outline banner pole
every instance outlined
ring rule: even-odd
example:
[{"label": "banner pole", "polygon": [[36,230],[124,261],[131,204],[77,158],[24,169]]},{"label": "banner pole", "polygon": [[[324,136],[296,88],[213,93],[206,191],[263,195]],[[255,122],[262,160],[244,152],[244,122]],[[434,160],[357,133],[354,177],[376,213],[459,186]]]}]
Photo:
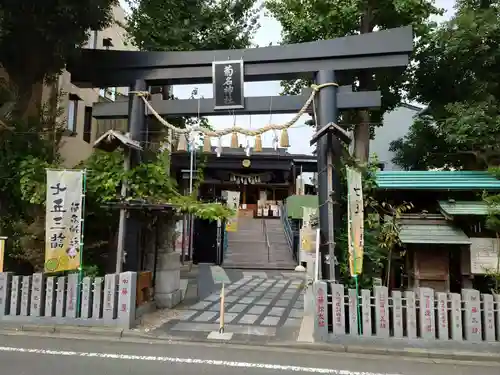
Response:
[{"label": "banner pole", "polygon": [[80,259],[78,271],[78,277],[77,300],[77,316],[80,317],[81,315],[81,298],[83,278],[83,258],[84,236],[84,218],[85,212],[86,190],[86,170],[82,170],[82,192],[80,206],[81,211],[80,212],[81,216],[80,221],[80,236],[79,257]]}]

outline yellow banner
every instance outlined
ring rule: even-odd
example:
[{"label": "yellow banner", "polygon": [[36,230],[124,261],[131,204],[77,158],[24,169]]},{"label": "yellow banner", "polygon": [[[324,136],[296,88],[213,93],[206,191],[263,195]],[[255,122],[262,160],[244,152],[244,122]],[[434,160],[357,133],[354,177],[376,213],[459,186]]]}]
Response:
[{"label": "yellow banner", "polygon": [[363,263],[364,241],[364,212],[362,186],[362,178],[361,173],[357,170],[346,167],[347,173],[348,197],[348,235],[349,257],[349,263],[351,276],[362,274]]},{"label": "yellow banner", "polygon": [[4,265],[5,249],[5,245],[6,239],[5,237],[1,238],[0,236],[0,272],[4,272]]},{"label": "yellow banner", "polygon": [[51,273],[78,269],[80,266],[80,256],[83,191],[83,171],[77,170],[47,170],[46,215],[45,263],[45,271]]},{"label": "yellow banner", "polygon": [[301,228],[300,231],[300,262],[310,262],[315,261],[316,251],[316,230],[311,228]]},{"label": "yellow banner", "polygon": [[226,231],[229,232],[237,232],[238,228],[238,212],[237,212],[235,217],[228,218],[226,224]]}]

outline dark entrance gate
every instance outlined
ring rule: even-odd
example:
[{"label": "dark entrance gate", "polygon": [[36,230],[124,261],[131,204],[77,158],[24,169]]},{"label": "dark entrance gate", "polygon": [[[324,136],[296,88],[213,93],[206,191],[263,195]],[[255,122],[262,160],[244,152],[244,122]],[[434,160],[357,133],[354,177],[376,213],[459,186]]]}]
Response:
[{"label": "dark entrance gate", "polygon": [[[319,85],[333,83],[345,76],[361,70],[373,70],[383,68],[403,68],[408,64],[413,42],[413,35],[411,26],[372,33],[316,42],[240,50],[181,52],[146,52],[95,50],[83,50],[79,59],[68,66],[73,84],[88,88],[111,87],[131,87],[133,91],[145,91],[153,87],[167,85],[213,83],[213,61],[223,62],[244,60],[244,65],[241,71],[241,88],[244,81],[265,81],[303,78],[312,80]],[[335,158],[340,155],[341,146],[339,140],[329,132],[318,139],[317,155],[318,159],[320,223],[323,279],[333,279],[336,275],[326,266],[328,257],[334,258],[334,216],[330,202],[335,201],[335,193],[327,170],[332,151]],[[320,90],[316,108],[318,129],[323,128],[327,124],[336,122],[343,109],[367,109],[379,107],[381,102],[380,91],[356,92],[350,86],[342,87],[331,85]],[[144,141],[145,133],[145,105],[141,98],[133,94],[128,102],[96,103],[93,109],[93,116],[98,119],[115,118],[129,118],[128,129],[133,140]],[[305,91],[301,96],[254,97],[232,96],[239,108],[234,110],[234,114],[245,115],[269,113],[269,104],[272,99],[274,113],[297,113],[309,96]],[[153,99],[150,104],[162,116],[183,116],[228,115],[227,111],[220,111],[215,108],[223,96],[216,94],[214,99],[177,100]],[[133,270],[138,269],[133,259],[138,259],[137,241],[127,241],[127,268]],[[129,237],[134,235],[134,226],[132,222],[127,230]],[[136,151],[132,157],[132,162],[140,162],[140,155]]]}]

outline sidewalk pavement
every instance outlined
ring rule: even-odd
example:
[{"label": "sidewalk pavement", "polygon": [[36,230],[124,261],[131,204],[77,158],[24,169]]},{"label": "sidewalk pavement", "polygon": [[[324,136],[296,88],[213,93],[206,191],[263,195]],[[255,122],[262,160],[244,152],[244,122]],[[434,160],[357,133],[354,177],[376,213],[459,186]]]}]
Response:
[{"label": "sidewalk pavement", "polygon": [[[311,350],[327,352],[342,352],[363,355],[382,355],[443,360],[487,362],[500,366],[500,343],[471,343],[427,341],[421,340],[376,339],[374,338],[334,337],[328,342],[318,342],[312,343],[293,341],[284,341],[277,338],[273,338],[250,335],[237,335],[229,342],[222,342],[226,345],[266,346],[277,348]],[[193,342],[212,343],[221,341],[208,339],[206,335],[183,337],[175,337],[163,333],[100,327],[64,326],[47,326],[28,324],[10,324],[0,323],[0,335],[24,335],[94,340],[102,340],[132,342],[142,342],[150,344],[158,344],[174,342]]]}]

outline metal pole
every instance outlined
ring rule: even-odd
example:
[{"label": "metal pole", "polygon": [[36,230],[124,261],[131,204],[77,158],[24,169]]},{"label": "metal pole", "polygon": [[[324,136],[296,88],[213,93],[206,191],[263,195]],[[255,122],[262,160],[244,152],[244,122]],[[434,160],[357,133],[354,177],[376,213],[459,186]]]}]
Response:
[{"label": "metal pole", "polygon": [[[332,151],[339,151],[340,144],[339,140],[334,137],[327,139],[328,137],[319,138],[317,145],[318,165],[318,182],[320,245],[322,279],[335,280],[335,257],[334,252],[335,246],[333,212],[333,200],[336,199],[333,189],[333,158]],[[319,93],[318,104],[318,115],[317,124],[318,130],[330,122],[337,122],[338,113],[337,102],[337,87],[333,86],[323,88]],[[322,70],[317,73],[316,80],[318,84],[332,83],[336,81],[335,72]],[[330,261],[330,267],[327,263],[327,257]]]},{"label": "metal pole", "polygon": [[85,222],[84,218],[85,212],[86,192],[87,188],[87,171],[83,169],[82,174],[82,192],[80,205],[81,209],[80,228],[80,236],[79,257],[80,261],[78,277],[77,306],[77,311],[78,317],[81,317],[81,300],[83,277],[83,260],[84,238]]},{"label": "metal pole", "polygon": [[[190,156],[190,161],[189,184],[189,195],[193,194],[193,181],[194,177],[193,176],[195,165],[195,153],[196,151],[194,139],[191,139],[191,142],[188,142],[189,146]],[[192,213],[189,216],[189,237],[188,258],[192,261],[193,240],[194,228],[194,219]]]},{"label": "metal pole", "polygon": [[[139,236],[138,223],[131,214],[125,209],[121,209],[118,233],[117,254],[115,272],[118,273],[122,272],[125,264],[126,270],[135,271],[139,271],[139,255],[138,234]],[[146,134],[146,115],[144,102],[139,96],[131,94],[129,98],[128,134],[131,140],[135,140],[140,142],[144,141]],[[139,151],[127,149],[124,152],[124,171],[126,172],[133,168],[141,162],[141,155]],[[132,91],[146,91],[148,87],[144,80],[136,80],[131,88]],[[127,181],[122,181],[121,194],[123,201],[127,194]]]},{"label": "metal pole", "polygon": [[[115,274],[116,273],[118,274],[122,272],[122,268],[124,261],[125,234],[126,232],[127,211],[125,208],[121,208],[120,211],[117,246]],[[125,175],[130,169],[130,154],[129,150],[125,149],[124,154],[124,164],[123,164]],[[121,195],[122,201],[126,201],[125,200],[127,193],[128,185],[125,177],[122,182],[121,191]]]}]

